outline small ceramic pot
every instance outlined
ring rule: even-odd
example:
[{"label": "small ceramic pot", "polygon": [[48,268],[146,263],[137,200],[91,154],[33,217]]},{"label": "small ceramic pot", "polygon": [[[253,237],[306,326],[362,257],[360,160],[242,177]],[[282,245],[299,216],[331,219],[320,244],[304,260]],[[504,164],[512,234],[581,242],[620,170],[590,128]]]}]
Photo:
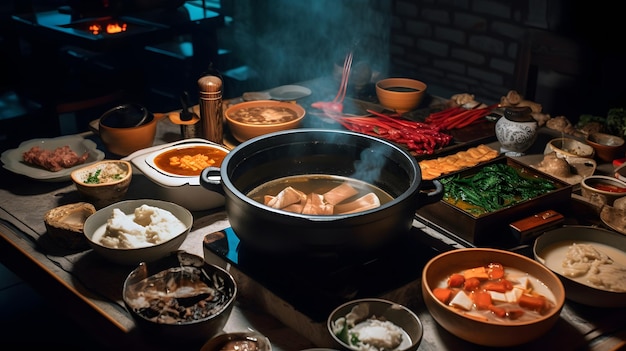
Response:
[{"label": "small ceramic pot", "polygon": [[496,136],[501,145],[501,152],[514,155],[521,155],[533,145],[537,137],[537,133],[538,123],[530,116],[531,109],[528,107],[507,107],[504,111],[504,115],[496,122],[495,129]]}]

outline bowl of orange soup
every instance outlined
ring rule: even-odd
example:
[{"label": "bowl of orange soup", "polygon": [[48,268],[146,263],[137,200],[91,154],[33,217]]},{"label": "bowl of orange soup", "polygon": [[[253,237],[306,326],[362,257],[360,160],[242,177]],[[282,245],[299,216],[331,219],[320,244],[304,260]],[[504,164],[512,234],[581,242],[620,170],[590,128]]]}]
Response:
[{"label": "bowl of orange soup", "polygon": [[[126,157],[140,172],[138,182],[144,180],[143,185],[129,189],[136,192],[135,196],[142,197],[148,196],[176,203],[191,211],[206,210],[224,205],[224,198],[222,194],[208,190],[200,185],[199,178],[201,171],[208,167],[220,167],[223,160],[230,150],[224,146],[201,138],[191,138],[141,150]],[[143,175],[146,179],[141,179]]]},{"label": "bowl of orange soup", "polygon": [[487,248],[465,248],[448,251],[435,256],[425,265],[422,275],[422,292],[426,306],[435,321],[450,333],[462,339],[479,345],[493,347],[511,347],[533,342],[549,331],[558,320],[565,301],[565,292],[563,284],[555,273],[540,263],[528,257],[510,251]]}]

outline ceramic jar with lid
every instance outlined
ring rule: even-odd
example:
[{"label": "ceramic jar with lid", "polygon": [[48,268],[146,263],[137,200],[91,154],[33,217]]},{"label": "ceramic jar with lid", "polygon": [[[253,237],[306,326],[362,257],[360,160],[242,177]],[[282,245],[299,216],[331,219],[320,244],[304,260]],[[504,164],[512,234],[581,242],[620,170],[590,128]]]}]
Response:
[{"label": "ceramic jar with lid", "polygon": [[501,152],[511,156],[520,156],[533,145],[537,137],[538,122],[532,117],[530,107],[508,107],[504,109],[503,116],[496,122],[495,129],[496,136],[501,145]]}]

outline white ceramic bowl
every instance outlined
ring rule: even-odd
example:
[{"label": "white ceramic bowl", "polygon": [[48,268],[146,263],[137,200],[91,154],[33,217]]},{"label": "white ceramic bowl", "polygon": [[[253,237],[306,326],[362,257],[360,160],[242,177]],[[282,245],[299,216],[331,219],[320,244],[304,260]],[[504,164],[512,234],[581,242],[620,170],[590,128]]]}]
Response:
[{"label": "white ceramic bowl", "polygon": [[[138,151],[124,158],[140,171],[135,177],[138,186],[130,190],[135,197],[150,197],[172,202],[182,206],[191,211],[200,211],[213,209],[224,205],[225,200],[222,194],[206,189],[200,185],[199,176],[195,175],[186,176],[174,174],[160,170],[154,163],[154,159],[159,155],[177,149],[199,146],[207,147],[229,152],[226,147],[201,138],[194,138],[174,142]],[[148,182],[142,182],[145,178]],[[219,167],[220,163],[214,165]]]},{"label": "white ceramic bowl", "polygon": [[[350,342],[351,338],[349,337],[350,331],[358,328],[358,326],[364,325],[370,322],[377,324],[379,320],[389,322],[401,329],[402,340],[400,345],[392,350],[415,351],[419,346],[423,336],[423,327],[421,321],[415,313],[406,307],[391,301],[375,298],[364,298],[349,301],[339,306],[331,312],[327,320],[327,325],[328,331],[338,347],[349,350],[364,350],[368,348],[362,348]],[[353,325],[348,322],[351,318],[347,316],[348,314],[355,316]],[[380,330],[380,325],[373,328]],[[356,328],[352,328],[356,324]]]},{"label": "white ceramic bowl", "polygon": [[563,138],[557,138],[553,139],[548,142],[544,151],[544,154],[547,154],[551,152],[556,152],[557,156],[562,158],[575,157],[580,157],[593,158],[595,154],[593,147],[582,141],[577,140],[572,138],[565,137]]},{"label": "white ceramic bowl", "polygon": [[[193,223],[193,215],[185,208],[172,202],[150,199],[137,199],[118,202],[103,208],[87,218],[83,227],[83,232],[91,248],[97,253],[106,259],[117,264],[128,265],[133,265],[142,262],[151,262],[168,255],[172,252],[176,251],[184,241],[188,234]],[[155,245],[145,247],[133,248],[115,248],[106,246],[94,240],[94,235],[106,225],[115,208],[119,209],[126,214],[132,214],[134,210],[144,204],[150,206],[159,208],[170,212],[184,223],[185,229],[178,233],[173,237],[168,240]]]},{"label": "white ceramic bowl", "polygon": [[588,177],[583,178],[581,182],[581,192],[582,196],[588,199],[591,203],[599,205],[608,205],[612,206],[616,199],[626,196],[626,183],[614,177],[601,175],[593,175]]},{"label": "white ceramic bowl", "polygon": [[[584,244],[591,245],[604,252],[623,267],[626,266],[626,236],[601,228],[578,226],[569,226],[548,231],[537,238],[533,246],[533,252],[535,259],[543,264],[557,274],[563,283],[567,299],[586,305],[598,307],[626,307],[626,291],[612,291],[599,285],[590,283],[588,278],[593,276],[593,272],[588,272],[578,277],[567,275],[562,265],[567,249],[573,244]],[[623,275],[619,280],[624,281]]]},{"label": "white ceramic bowl", "polygon": [[[422,278],[422,293],[427,309],[438,324],[455,336],[478,345],[494,347],[507,347],[519,345],[535,340],[549,331],[558,320],[565,301],[565,291],[563,285],[556,274],[540,263],[522,255],[508,251],[486,248],[468,248],[452,250],[442,253],[429,260],[423,269]],[[529,321],[506,320],[506,322],[495,320],[483,320],[465,313],[458,308],[452,308],[450,302],[444,303],[435,295],[434,290],[439,287],[445,287],[451,275],[457,273],[477,267],[485,267],[492,263],[498,263],[504,266],[505,270],[510,267],[523,278],[527,273],[530,277],[529,282],[533,288],[551,302],[551,306],[539,316]]]}]

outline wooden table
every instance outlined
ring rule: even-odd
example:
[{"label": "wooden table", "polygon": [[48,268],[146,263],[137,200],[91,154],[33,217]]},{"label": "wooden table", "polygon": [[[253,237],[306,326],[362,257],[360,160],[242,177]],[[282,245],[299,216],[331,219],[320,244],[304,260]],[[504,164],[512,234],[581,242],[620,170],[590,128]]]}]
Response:
[{"label": "wooden table", "polygon": [[[46,234],[43,218],[46,211],[59,205],[81,201],[78,194],[71,182],[48,183],[30,180],[2,169],[0,191],[0,260],[38,291],[55,306],[75,320],[104,344],[117,349],[164,349],[163,345],[157,344],[137,330],[131,317],[121,301],[121,284],[131,268],[109,264],[91,250],[75,252],[64,250],[52,243]],[[568,300],[554,329],[535,342],[512,349],[565,350],[575,349],[606,350],[615,349],[626,341],[626,309],[601,309],[578,305]],[[232,314],[224,330],[228,332],[255,329],[267,335],[272,342],[275,351],[288,350],[301,350],[318,346],[311,339],[316,339],[316,335],[301,333],[302,330],[320,331],[324,326],[319,323],[309,323],[296,312],[276,312],[280,315],[272,315],[266,311],[289,310],[289,306],[279,306],[280,300],[257,293],[264,290],[262,286],[256,286],[257,291],[250,291],[254,282],[247,280]],[[449,349],[479,350],[483,348],[457,338],[438,326],[426,310],[419,292],[419,279],[410,282],[403,291],[414,295],[402,297],[411,299],[411,306],[421,319],[425,332],[419,350],[430,351]],[[222,210],[194,212],[194,228],[181,248],[192,253],[203,255],[202,238],[212,231],[228,226],[228,219]],[[426,244],[444,250],[463,247],[458,243],[415,221],[412,233]],[[165,118],[157,128],[158,137],[154,144],[171,142],[180,129]],[[150,197],[131,184],[128,198]],[[238,276],[237,268],[220,262]],[[95,135],[84,136],[99,141]]]}]

